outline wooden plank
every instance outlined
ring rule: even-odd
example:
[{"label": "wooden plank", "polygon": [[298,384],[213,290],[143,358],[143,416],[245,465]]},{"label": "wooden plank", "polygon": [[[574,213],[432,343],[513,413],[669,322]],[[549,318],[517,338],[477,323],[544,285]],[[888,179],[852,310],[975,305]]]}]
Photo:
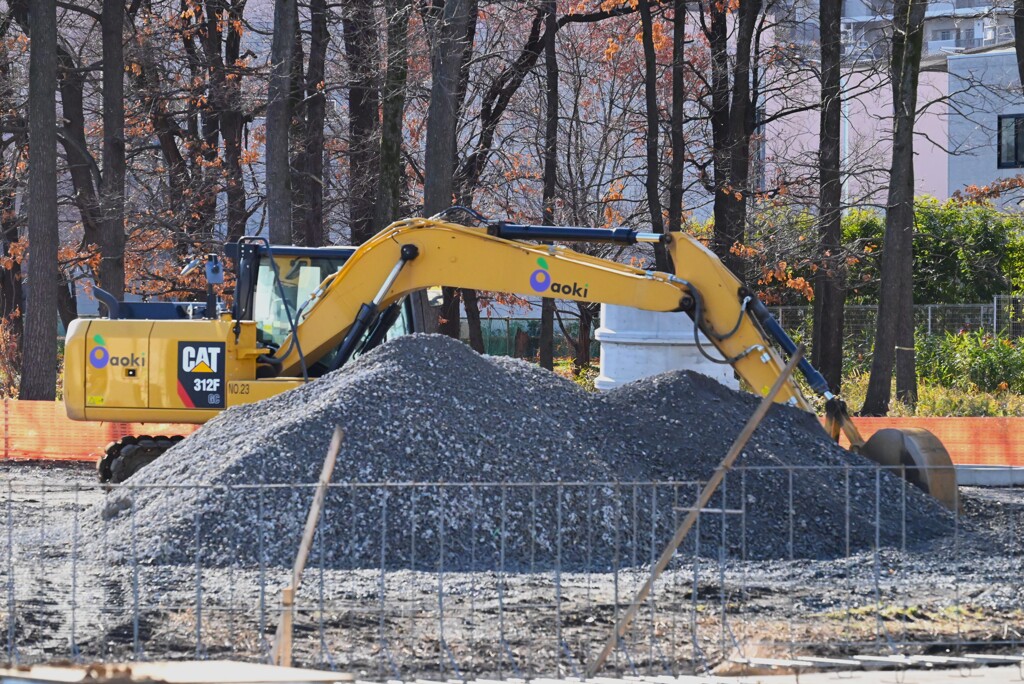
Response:
[{"label": "wooden plank", "polygon": [[303,534],[293,568],[291,585],[282,590],[282,614],[276,630],[273,651],[275,664],[286,667],[291,665],[292,623],[295,597],[301,585],[302,576],[320,518],[323,503],[343,439],[343,432],[338,425],[333,434],[313,500],[307,518]]},{"label": "wooden plank", "polygon": [[801,344],[795,351],[769,391],[762,400],[703,489],[694,505],[680,525],[671,541],[666,546],[650,574],[619,622],[613,629],[602,650],[587,667],[587,677],[592,678],[603,665],[626,631],[653,587],[654,583],[670,562],[677,549],[696,522],[701,510],[706,507],[713,495],[774,402],[775,397],[789,378],[804,353],[804,348]]}]

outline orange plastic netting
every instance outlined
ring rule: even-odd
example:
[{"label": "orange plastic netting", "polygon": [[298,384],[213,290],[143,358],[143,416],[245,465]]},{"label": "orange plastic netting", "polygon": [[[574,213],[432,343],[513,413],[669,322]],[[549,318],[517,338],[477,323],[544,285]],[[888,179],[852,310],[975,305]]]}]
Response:
[{"label": "orange plastic netting", "polygon": [[[876,431],[885,428],[923,428],[933,433],[945,446],[955,464],[970,465],[1024,466],[1024,418],[968,417],[939,417],[869,418],[854,418],[855,425],[866,440]],[[844,438],[841,443],[848,446]]]},{"label": "orange plastic netting", "polygon": [[3,439],[0,459],[33,459],[95,461],[101,456],[107,443],[128,435],[188,435],[199,426],[187,424],[83,422],[72,421],[67,418],[63,404],[58,402],[3,400]]},{"label": "orange plastic netting", "polygon": [[[62,403],[7,400],[3,402],[1,459],[41,459],[94,461],[100,457],[107,443],[128,435],[188,435],[199,427],[189,424],[82,422],[71,421],[67,417]],[[917,427],[927,429],[936,435],[946,447],[955,463],[967,465],[989,465],[1024,466],[1024,418],[858,418],[855,422],[865,439],[878,430],[890,427]]]}]

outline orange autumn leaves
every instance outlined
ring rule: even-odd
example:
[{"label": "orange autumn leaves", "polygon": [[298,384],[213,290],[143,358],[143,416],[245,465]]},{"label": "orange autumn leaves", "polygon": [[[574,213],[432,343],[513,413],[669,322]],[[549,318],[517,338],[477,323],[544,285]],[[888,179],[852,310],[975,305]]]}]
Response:
[{"label": "orange autumn leaves", "polygon": [[783,260],[769,261],[764,258],[764,252],[761,248],[736,242],[730,249],[731,253],[751,263],[753,269],[751,275],[758,273],[756,283],[762,300],[769,304],[781,304],[787,291],[797,293],[808,301],[812,301],[814,296],[813,287],[807,278],[796,273],[798,269],[809,269],[812,273],[818,270],[818,266],[807,259],[796,265]]}]

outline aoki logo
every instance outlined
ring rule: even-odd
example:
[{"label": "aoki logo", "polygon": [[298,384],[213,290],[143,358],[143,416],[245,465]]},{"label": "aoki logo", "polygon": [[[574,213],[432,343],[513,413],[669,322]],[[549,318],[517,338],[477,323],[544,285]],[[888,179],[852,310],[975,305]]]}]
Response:
[{"label": "aoki logo", "polygon": [[537,263],[540,267],[531,274],[530,279],[530,284],[533,290],[537,292],[545,292],[551,285],[552,279],[548,269],[547,261],[543,257],[537,258]]},{"label": "aoki logo", "polygon": [[94,347],[89,354],[89,361],[92,366],[97,369],[103,369],[108,365],[126,367],[146,367],[146,355],[144,353],[139,356],[133,353],[128,356],[115,356],[111,357],[107,348],[104,338],[97,333],[92,339],[98,346]]},{"label": "aoki logo", "polygon": [[549,290],[553,293],[560,294],[572,298],[587,298],[589,284],[580,285],[575,281],[571,284],[554,282],[548,270],[547,261],[541,257],[536,260],[540,268],[534,271],[530,277],[530,285],[535,292],[541,293]]},{"label": "aoki logo", "polygon": [[109,353],[105,346],[105,340],[98,334],[93,336],[93,340],[98,346],[93,348],[89,355],[90,364],[97,369],[101,369],[107,366],[109,359]]}]

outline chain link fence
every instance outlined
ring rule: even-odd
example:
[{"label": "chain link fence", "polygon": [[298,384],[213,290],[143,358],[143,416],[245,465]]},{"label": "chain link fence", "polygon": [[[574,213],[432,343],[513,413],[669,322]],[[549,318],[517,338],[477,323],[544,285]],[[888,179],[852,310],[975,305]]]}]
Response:
[{"label": "chain link fence", "polygon": [[[988,303],[966,304],[921,304],[914,307],[915,324],[919,333],[931,335],[953,334],[964,331],[978,331],[1024,337],[1024,297],[998,296]],[[485,318],[481,320],[486,354],[532,358],[536,356],[540,337],[540,320],[535,318]],[[849,305],[845,308],[844,329],[845,348],[848,354],[867,356],[873,347],[878,308],[873,305]],[[812,306],[773,306],[769,308],[784,328],[796,340],[810,344],[813,319]],[[556,323],[554,338],[556,357],[573,356],[574,350]],[[564,322],[570,335],[576,336],[579,324],[578,320],[568,320]],[[592,358],[599,358],[600,344],[591,337]],[[462,340],[469,340],[468,321],[462,320]],[[595,321],[592,334],[600,324]]]},{"label": "chain link fence", "polygon": [[[513,356],[519,358],[537,358],[540,341],[540,318],[481,318],[481,330],[486,354],[500,356]],[[575,355],[574,344],[578,335],[580,321],[576,318],[563,317],[564,330],[555,320],[553,337],[555,358],[570,357]],[[590,342],[591,356],[596,359],[601,345],[593,338],[599,323],[595,322],[591,326]],[[464,318],[461,322],[460,337],[463,341],[469,341],[469,324]],[[566,335],[573,339],[571,343]]]},{"label": "chain link fence", "polygon": [[[966,304],[930,304],[914,305],[915,326],[919,334],[936,335],[953,334],[964,331],[1003,332],[1008,330],[1006,317],[999,314],[1008,306],[997,299],[990,303]],[[868,356],[873,348],[877,316],[877,307],[873,305],[847,305],[844,311],[844,347],[846,354]],[[803,341],[809,344],[812,336],[813,310],[811,306],[777,306],[769,308],[787,332],[798,341]],[[1019,333],[1024,335],[1024,325]]]},{"label": "chain link fence", "polygon": [[[962,511],[925,506],[938,531],[923,539],[921,494],[875,467],[812,468],[735,468],[699,518],[601,673],[651,676],[697,674],[782,659],[795,667],[958,666],[1023,662],[1021,607],[1024,602],[1024,499],[1019,492],[965,492]],[[360,680],[579,677],[598,653],[703,484],[701,482],[592,482],[332,484],[295,608],[294,651],[297,664],[357,673]],[[66,658],[73,661],[220,658],[267,662],[290,567],[264,552],[281,533],[263,506],[272,496],[293,496],[297,516],[304,516],[314,485],[208,487],[217,505],[177,522],[188,532],[169,549],[147,525],[148,488],[126,484],[110,489],[49,474],[44,480],[11,476],[0,492],[0,659],[18,665]],[[257,553],[208,554],[213,529],[236,518],[247,523],[211,541]],[[839,495],[817,510],[800,495],[802,487],[826,484]],[[352,520],[366,518],[373,534],[358,534]],[[828,528],[829,548],[808,545]],[[754,486],[773,488],[773,497],[753,496]],[[204,485],[181,485],[182,496]],[[111,521],[97,532],[96,519]]]}]

